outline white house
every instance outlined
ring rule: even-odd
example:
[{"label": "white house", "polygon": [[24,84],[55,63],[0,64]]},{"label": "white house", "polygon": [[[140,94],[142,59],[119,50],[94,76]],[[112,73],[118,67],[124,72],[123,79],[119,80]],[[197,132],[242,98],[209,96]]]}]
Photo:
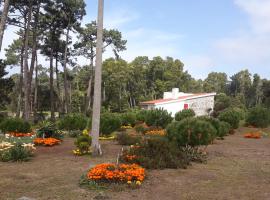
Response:
[{"label": "white house", "polygon": [[216,94],[217,93],[195,93],[197,94],[179,92],[179,88],[173,88],[171,92],[164,92],[163,99],[159,99],[150,101],[142,102],[140,104],[142,108],[147,110],[154,109],[163,109],[168,111],[174,117],[176,113],[184,109],[193,109],[196,115],[196,116],[200,116],[209,115],[209,113],[213,110],[214,106],[214,98]]}]

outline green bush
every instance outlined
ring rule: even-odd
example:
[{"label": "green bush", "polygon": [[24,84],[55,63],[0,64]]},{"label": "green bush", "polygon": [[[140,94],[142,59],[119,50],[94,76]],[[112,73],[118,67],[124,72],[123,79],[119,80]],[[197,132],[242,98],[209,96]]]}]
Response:
[{"label": "green bush", "polygon": [[140,136],[132,135],[129,134],[125,132],[124,132],[117,134],[117,135],[116,139],[120,145],[133,145],[139,143],[140,143],[141,139],[141,137]]},{"label": "green bush", "polygon": [[212,124],[204,120],[193,118],[188,118],[184,119],[179,122],[174,122],[169,125],[168,126],[166,130],[167,130],[167,137],[168,137],[170,141],[174,141],[180,146],[184,146],[191,145],[189,146],[208,145],[215,137],[217,132],[215,128],[212,125]]},{"label": "green bush", "polygon": [[259,127],[264,128],[269,126],[270,124],[270,111],[266,108],[258,106],[258,107],[251,108],[248,113],[247,119],[246,120],[247,124],[257,127]]},{"label": "green bush", "polygon": [[21,119],[17,118],[7,118],[2,121],[0,125],[0,129],[4,132],[13,132],[26,133],[31,132],[31,127],[30,123]]},{"label": "green bush", "polygon": [[212,125],[216,130],[217,131],[216,136],[222,138],[226,135],[229,134],[230,128],[230,124],[229,124],[226,122],[224,122],[212,117],[199,117],[198,119],[204,120],[212,124]]},{"label": "green bush", "polygon": [[166,110],[160,109],[155,109],[153,110],[149,110],[146,112],[145,121],[148,126],[152,126],[166,128],[167,125],[172,122],[173,118],[172,119],[170,112],[169,114]]},{"label": "green bush", "polygon": [[133,127],[135,125],[136,121],[136,114],[132,112],[128,112],[126,113],[122,113],[120,116],[121,120],[121,124],[122,126],[126,126],[131,125]]},{"label": "green bush", "polygon": [[4,162],[11,161],[28,161],[33,155],[33,153],[22,146],[22,143],[19,143],[19,142],[15,144],[15,146],[6,151],[2,152],[0,152],[0,160]]},{"label": "green bush", "polygon": [[220,115],[218,117],[219,120],[222,121],[226,122],[230,124],[231,128],[236,129],[239,127],[239,123],[241,118],[240,113],[232,109],[228,109],[220,113]]},{"label": "green bush", "polygon": [[68,136],[72,138],[76,138],[82,134],[83,133],[79,130],[72,130],[68,132]]},{"label": "green bush", "polygon": [[230,134],[231,127],[229,123],[221,121],[220,120],[220,124],[218,132],[218,137],[222,138],[227,135]]},{"label": "green bush", "polygon": [[180,111],[175,114],[175,119],[176,121],[180,121],[186,118],[193,117],[195,116],[195,112],[191,109],[186,109],[181,111]]},{"label": "green bush", "polygon": [[121,126],[121,122],[120,118],[117,114],[111,113],[105,113],[101,115],[100,128],[100,130],[101,134],[106,135],[108,135],[115,131],[117,131]]},{"label": "green bush", "polygon": [[136,121],[143,122],[147,121],[146,120],[146,118],[147,110],[139,110],[136,114]]},{"label": "green bush", "polygon": [[44,121],[40,123],[39,126],[40,127],[37,131],[37,137],[41,138],[45,137],[43,138],[51,138],[62,139],[64,136],[62,132],[63,131],[61,131],[57,129],[55,124],[49,121]]},{"label": "green bush", "polygon": [[74,143],[76,146],[80,151],[81,152],[84,154],[84,153],[88,153],[92,143],[92,138],[88,135],[81,135],[80,137],[79,135]]},{"label": "green bush", "polygon": [[70,114],[63,117],[63,118],[59,120],[57,124],[58,124],[58,128],[61,130],[68,130],[66,131],[75,130],[84,130],[87,125],[87,119],[84,115],[80,114]]},{"label": "green bush", "polygon": [[134,127],[136,132],[139,133],[143,133],[147,131],[148,129],[146,125],[147,124],[138,124]]},{"label": "green bush", "polygon": [[[186,156],[178,147],[175,143],[169,142],[167,138],[161,137],[151,137],[142,144],[137,148],[132,148],[124,153],[122,157],[122,161],[132,163],[136,163],[148,169],[154,169],[175,168],[185,168],[189,165],[189,161]],[[135,155],[136,157],[135,159],[131,160],[127,160],[126,157],[128,155]]]}]

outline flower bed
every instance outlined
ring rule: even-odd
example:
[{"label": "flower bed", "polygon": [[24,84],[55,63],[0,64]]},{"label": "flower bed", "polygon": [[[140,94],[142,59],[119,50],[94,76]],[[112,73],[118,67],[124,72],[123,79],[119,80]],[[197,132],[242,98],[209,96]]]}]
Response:
[{"label": "flower bed", "polygon": [[34,144],[38,145],[51,146],[57,145],[61,143],[61,141],[57,139],[53,138],[35,138],[34,140]]},{"label": "flower bed", "polygon": [[93,168],[88,171],[87,176],[88,180],[94,181],[98,183],[103,182],[108,183],[106,182],[122,183],[126,183],[130,184],[131,182],[135,182],[138,186],[145,178],[145,169],[140,166],[136,164],[122,164],[118,165],[114,164],[104,163],[105,164],[101,164],[97,165]]},{"label": "flower bed", "polygon": [[254,132],[252,133],[248,133],[244,134],[245,139],[246,138],[259,139],[261,138],[261,133],[259,132]]},{"label": "flower bed", "polygon": [[158,129],[156,130],[145,131],[147,132],[144,134],[149,135],[152,136],[150,135],[155,136],[165,136],[166,135],[166,131],[163,129]]},{"label": "flower bed", "polygon": [[30,137],[34,135],[33,133],[23,133],[13,132],[9,132],[8,135],[15,137]]}]

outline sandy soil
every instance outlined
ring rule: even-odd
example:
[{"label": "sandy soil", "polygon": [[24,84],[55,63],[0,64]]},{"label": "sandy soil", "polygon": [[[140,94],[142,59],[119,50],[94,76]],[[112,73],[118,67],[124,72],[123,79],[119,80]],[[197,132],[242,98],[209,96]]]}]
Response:
[{"label": "sandy soil", "polygon": [[[36,155],[30,162],[20,163],[0,163],[0,200],[16,199],[25,196],[39,200],[56,200],[60,199],[69,200],[94,199],[117,199],[122,200],[126,199],[151,200],[236,200],[270,200],[270,138],[265,138],[257,140],[243,138],[243,133],[255,129],[244,128],[240,128],[235,135],[229,136],[224,140],[218,140],[212,145],[208,147],[209,156],[207,164],[194,164],[185,170],[181,169],[177,170],[170,169],[166,170],[154,170],[147,173],[148,178],[140,188],[135,190],[129,189],[121,191],[110,191],[112,190],[99,191],[87,190],[79,187],[78,182],[81,176],[89,168],[98,163],[107,162],[115,162],[118,153],[122,147],[113,142],[103,142],[104,156],[100,158],[82,157],[74,157],[71,152],[73,148],[73,139],[67,137],[62,144],[53,148],[38,147]],[[270,132],[269,128],[266,132]]]}]

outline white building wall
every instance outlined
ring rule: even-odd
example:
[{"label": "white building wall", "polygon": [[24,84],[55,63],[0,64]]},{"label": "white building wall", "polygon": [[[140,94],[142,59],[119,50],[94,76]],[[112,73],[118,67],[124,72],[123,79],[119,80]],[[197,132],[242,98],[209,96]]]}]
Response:
[{"label": "white building wall", "polygon": [[193,99],[187,100],[184,102],[188,104],[190,109],[193,109],[197,117],[198,116],[204,116],[209,114],[209,110],[213,110],[214,108],[214,96],[207,96],[209,97],[204,97]]},{"label": "white building wall", "polygon": [[169,103],[163,104],[155,105],[155,109],[160,109],[164,108],[162,109],[169,111],[167,112],[171,113],[172,117],[174,117],[176,113],[184,109],[184,101],[180,101],[180,102]]},{"label": "white building wall", "polygon": [[148,105],[146,109],[150,110],[153,109],[162,109],[167,110],[170,114],[171,112],[172,117],[174,117],[176,113],[183,110],[184,108],[184,104],[188,104],[189,109],[193,109],[197,117],[198,116],[204,116],[209,114],[209,110],[213,110],[214,108],[214,96],[206,96],[208,97],[203,97],[191,99],[189,100],[174,102],[166,103],[155,105]]}]

